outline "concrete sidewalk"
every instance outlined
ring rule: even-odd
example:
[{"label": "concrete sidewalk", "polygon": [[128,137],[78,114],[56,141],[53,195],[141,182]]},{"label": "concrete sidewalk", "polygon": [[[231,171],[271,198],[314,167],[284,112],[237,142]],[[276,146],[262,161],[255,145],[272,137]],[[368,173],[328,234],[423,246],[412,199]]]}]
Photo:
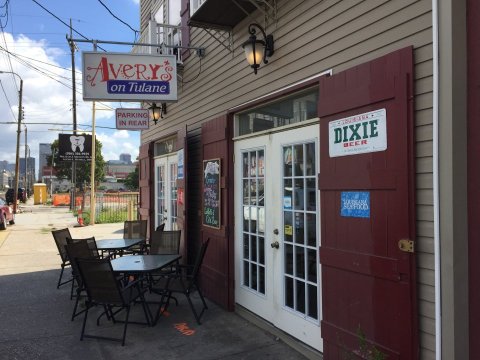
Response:
[{"label": "concrete sidewalk", "polygon": [[[196,323],[185,298],[179,296],[179,306],[171,305],[167,316],[162,317],[155,327],[129,324],[127,332],[126,344],[123,348],[119,343],[92,339],[79,340],[83,316],[70,320],[74,302],[70,297],[70,285],[55,289],[60,270],[60,259],[50,230],[69,227],[74,237],[86,237],[94,235],[98,239],[123,235],[123,224],[103,224],[78,228],[74,227],[76,220],[66,208],[21,205],[21,211],[16,217],[16,224],[0,233],[0,359],[134,359],[305,359],[305,357],[274,336],[235,313],[227,312],[207,300],[209,308],[202,317],[202,326]],[[87,323],[87,331],[110,336],[120,336],[123,325],[110,323],[103,319],[99,327],[95,326],[96,313],[92,310]],[[134,306],[130,318],[141,320],[141,306]],[[68,269],[64,275],[70,275]],[[195,302],[200,300],[195,296]]]}]

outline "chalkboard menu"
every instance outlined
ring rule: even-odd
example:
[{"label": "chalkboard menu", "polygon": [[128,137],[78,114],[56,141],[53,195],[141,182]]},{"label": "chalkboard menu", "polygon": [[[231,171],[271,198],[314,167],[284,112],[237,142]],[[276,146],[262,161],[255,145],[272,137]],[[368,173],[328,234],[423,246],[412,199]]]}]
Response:
[{"label": "chalkboard menu", "polygon": [[221,172],[220,163],[220,159],[203,160],[203,225],[216,228],[220,228],[221,203],[220,194],[220,176]]}]

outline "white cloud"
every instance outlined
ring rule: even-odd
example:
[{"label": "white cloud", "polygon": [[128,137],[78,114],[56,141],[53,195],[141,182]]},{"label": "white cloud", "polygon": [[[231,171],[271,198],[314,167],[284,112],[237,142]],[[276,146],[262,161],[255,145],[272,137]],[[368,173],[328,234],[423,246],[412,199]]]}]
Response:
[{"label": "white cloud", "polygon": [[[73,128],[72,109],[71,69],[60,62],[68,61],[70,57],[65,55],[65,50],[48,46],[45,42],[34,41],[24,36],[13,38],[11,34],[5,32],[5,40],[11,53],[19,55],[21,61],[10,55],[10,63],[5,52],[0,50],[0,70],[7,71],[11,69],[23,79],[23,87],[22,106],[24,110],[24,118],[23,122],[27,124],[27,139],[31,156],[37,159],[36,171],[38,175],[38,155],[40,143],[50,143],[58,138],[59,131],[52,131],[62,129],[64,133],[71,133]],[[17,126],[18,91],[15,82],[19,87],[19,78],[6,74],[0,74],[0,79],[3,89],[0,86],[0,111],[3,115],[0,119],[1,138],[0,145],[0,160],[6,160],[11,163],[15,162]],[[119,153],[130,153],[133,159],[137,158],[140,137],[139,132],[131,132],[103,129],[97,128],[97,135],[103,145],[102,152],[106,160],[118,159]],[[77,119],[78,129],[91,130],[92,118],[92,102],[83,102],[81,92],[81,76],[77,61],[76,79],[77,85]],[[96,125],[115,128],[114,111],[98,110],[96,114]],[[24,144],[25,138],[24,125],[22,125],[20,156],[24,156]],[[11,111],[5,97],[5,91],[11,106]],[[98,108],[105,108],[102,104],[98,104]],[[104,103],[108,105],[114,107],[114,104]],[[2,40],[1,46],[6,47]],[[9,121],[13,124],[4,124]],[[46,64],[52,64],[57,66],[50,66]]]}]

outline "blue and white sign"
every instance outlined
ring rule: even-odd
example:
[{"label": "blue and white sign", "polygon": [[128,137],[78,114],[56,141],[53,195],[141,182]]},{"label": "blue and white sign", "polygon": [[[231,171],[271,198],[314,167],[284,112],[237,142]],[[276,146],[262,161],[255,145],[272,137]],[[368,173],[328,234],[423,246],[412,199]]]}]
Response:
[{"label": "blue and white sign", "polygon": [[341,216],[345,217],[370,218],[370,192],[341,192]]},{"label": "blue and white sign", "polygon": [[184,149],[180,149],[177,153],[177,179],[184,179]]}]

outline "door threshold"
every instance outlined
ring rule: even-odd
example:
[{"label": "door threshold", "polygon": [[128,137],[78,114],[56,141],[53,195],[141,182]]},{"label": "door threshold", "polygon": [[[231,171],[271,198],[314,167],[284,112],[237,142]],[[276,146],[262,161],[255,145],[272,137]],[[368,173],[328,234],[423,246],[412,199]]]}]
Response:
[{"label": "door threshold", "polygon": [[267,332],[271,334],[281,340],[289,346],[295,350],[300,353],[308,359],[313,360],[323,360],[323,354],[300,341],[274,326],[269,322],[258,316],[239,304],[235,304],[235,312],[240,316]]}]

